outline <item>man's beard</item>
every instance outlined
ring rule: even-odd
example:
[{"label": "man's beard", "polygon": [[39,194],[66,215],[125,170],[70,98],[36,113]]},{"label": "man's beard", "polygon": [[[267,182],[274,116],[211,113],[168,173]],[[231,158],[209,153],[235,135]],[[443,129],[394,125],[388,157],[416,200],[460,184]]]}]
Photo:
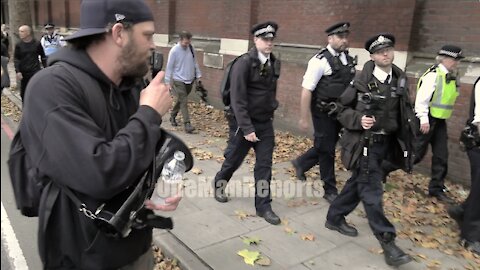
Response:
[{"label": "man's beard", "polygon": [[120,63],[122,72],[122,76],[127,77],[142,77],[146,75],[148,71],[149,67],[148,65],[148,61],[146,60],[142,62],[139,61],[140,56],[138,54],[136,50],[137,46],[130,38],[130,42],[127,45],[122,51],[120,58]]}]

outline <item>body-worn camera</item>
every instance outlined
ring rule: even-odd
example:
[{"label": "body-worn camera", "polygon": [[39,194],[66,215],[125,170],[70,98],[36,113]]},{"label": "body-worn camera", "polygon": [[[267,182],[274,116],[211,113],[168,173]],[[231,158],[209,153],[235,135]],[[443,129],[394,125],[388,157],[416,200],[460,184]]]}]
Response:
[{"label": "body-worn camera", "polygon": [[480,147],[480,135],[478,130],[476,126],[470,124],[465,126],[465,127],[462,131],[460,137],[460,142],[461,148],[463,151],[476,147]]},{"label": "body-worn camera", "polygon": [[379,108],[379,104],[385,101],[386,97],[384,96],[374,94],[369,92],[370,93],[359,93],[358,96],[358,101],[359,101],[365,104],[366,115],[368,116],[372,116],[373,112],[377,109]]}]

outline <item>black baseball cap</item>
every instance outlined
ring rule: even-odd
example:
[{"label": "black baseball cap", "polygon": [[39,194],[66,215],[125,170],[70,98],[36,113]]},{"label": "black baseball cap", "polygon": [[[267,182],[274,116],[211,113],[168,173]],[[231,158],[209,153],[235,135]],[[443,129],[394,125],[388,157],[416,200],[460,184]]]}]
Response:
[{"label": "black baseball cap", "polygon": [[114,23],[123,21],[133,23],[133,24],[148,21],[154,21],[153,15],[149,7],[144,0],[82,0],[81,4],[80,19],[80,30],[65,38],[66,41],[84,37],[103,33],[107,32],[106,28],[109,23]]}]

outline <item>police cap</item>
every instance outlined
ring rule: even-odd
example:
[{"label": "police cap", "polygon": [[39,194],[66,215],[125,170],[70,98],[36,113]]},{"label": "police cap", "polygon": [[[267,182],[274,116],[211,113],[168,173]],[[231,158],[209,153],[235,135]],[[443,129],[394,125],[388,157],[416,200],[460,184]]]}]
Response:
[{"label": "police cap", "polygon": [[462,54],[462,52],[461,48],[453,45],[445,45],[439,50],[438,55],[450,57],[455,59],[456,60],[457,60],[465,58]]},{"label": "police cap", "polygon": [[256,37],[269,38],[274,38],[278,29],[278,24],[272,21],[268,21],[266,22],[254,25],[251,30],[251,34]]},{"label": "police cap", "polygon": [[328,36],[335,34],[347,33],[351,32],[349,31],[350,23],[348,22],[339,22],[341,23],[337,23],[329,27],[325,30],[325,34],[326,32]]},{"label": "police cap", "polygon": [[392,34],[386,33],[382,33],[374,36],[367,40],[365,44],[365,49],[371,53],[369,54],[372,54],[381,49],[389,47],[394,47],[395,43],[395,38]]}]

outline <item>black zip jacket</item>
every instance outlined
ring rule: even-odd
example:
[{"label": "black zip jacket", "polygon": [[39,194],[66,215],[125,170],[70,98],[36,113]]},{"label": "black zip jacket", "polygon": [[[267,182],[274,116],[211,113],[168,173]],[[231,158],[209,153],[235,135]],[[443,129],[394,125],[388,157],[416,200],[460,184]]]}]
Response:
[{"label": "black zip jacket", "polygon": [[271,64],[269,70],[265,71],[258,58],[258,50],[254,47],[247,53],[239,58],[232,67],[231,74],[231,93],[231,106],[235,116],[238,125],[242,130],[245,135],[249,134],[255,131],[253,123],[258,122],[266,122],[272,119],[275,111],[278,106],[278,102],[276,98],[277,81],[280,75],[280,60],[276,59],[272,53],[270,57]]},{"label": "black zip jacket", "polygon": [[[90,210],[95,211],[103,202],[116,200],[121,193],[136,183],[150,163],[161,134],[160,130],[161,118],[153,108],[146,106],[138,106],[139,90],[136,86],[136,80],[124,78],[120,86],[115,86],[92,61],[85,52],[64,48],[48,59],[51,66],[37,73],[29,84],[30,94],[26,98],[20,127],[25,148],[33,163],[45,178],[69,187]],[[92,220],[86,217],[64,193],[50,183],[43,189],[39,213],[39,250],[45,269],[115,269],[132,262],[149,249],[152,238],[151,228],[134,229],[127,238],[116,239],[108,237],[95,226]],[[84,72],[98,82],[98,86],[90,91],[102,91],[105,97],[104,107],[100,108],[108,116],[104,124],[99,125],[95,120],[99,115],[91,115],[84,93],[75,79],[63,66],[55,65],[58,61],[66,62]],[[50,195],[56,192],[60,193],[56,196]]]},{"label": "black zip jacket", "polygon": [[[337,118],[344,128],[344,132],[338,143],[342,146],[341,156],[342,162],[347,169],[355,169],[363,147],[363,141],[362,139],[364,130],[361,125],[361,117],[366,114],[365,111],[356,110],[357,104],[358,93],[366,93],[370,92],[368,85],[373,79],[373,71],[375,66],[373,61],[369,61],[365,63],[362,71],[357,79],[349,86],[338,100],[337,105],[339,108]],[[392,64],[392,72],[399,83],[403,80],[405,82],[403,92],[400,96],[398,110],[398,129],[391,135],[395,138],[389,147],[389,152],[386,159],[397,167],[409,172],[412,170],[414,158],[413,145],[418,128],[415,115],[410,101],[408,87],[405,74],[401,69]],[[396,85],[399,89],[402,86]]]}]

